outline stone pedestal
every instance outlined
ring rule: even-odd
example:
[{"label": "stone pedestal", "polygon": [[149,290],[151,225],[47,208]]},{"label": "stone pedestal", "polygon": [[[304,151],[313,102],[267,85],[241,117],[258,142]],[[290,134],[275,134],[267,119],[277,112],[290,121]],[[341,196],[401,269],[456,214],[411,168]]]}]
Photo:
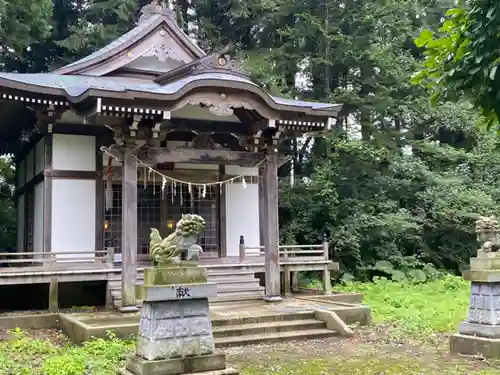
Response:
[{"label": "stone pedestal", "polygon": [[222,375],[239,374],[236,370],[226,368],[225,354],[216,354],[209,310],[208,298],[216,296],[216,284],[207,282],[206,269],[191,263],[184,262],[179,265],[160,266],[145,271],[144,286],[139,291],[143,304],[135,354],[128,356],[126,363],[126,368],[118,373],[125,375],[165,375],[198,374]]},{"label": "stone pedestal", "polygon": [[471,281],[471,290],[469,308],[467,320],[461,323],[458,328],[459,333],[450,337],[450,351],[456,353],[474,355],[479,354],[487,358],[500,358],[500,253],[493,252],[489,253],[478,252],[477,258],[471,258],[471,270],[463,272],[464,279]]}]

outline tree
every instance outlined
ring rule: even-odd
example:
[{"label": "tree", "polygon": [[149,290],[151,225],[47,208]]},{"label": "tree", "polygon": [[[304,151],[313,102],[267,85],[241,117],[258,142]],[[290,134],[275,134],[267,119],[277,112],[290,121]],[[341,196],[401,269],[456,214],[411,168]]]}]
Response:
[{"label": "tree", "polygon": [[31,1],[15,0],[0,0],[0,64],[2,70],[23,72],[26,71],[33,48],[42,43],[50,35],[52,27],[50,21],[53,8],[52,0],[35,0]]},{"label": "tree", "polygon": [[500,108],[500,71],[497,75],[497,69],[500,62],[500,49],[498,45],[498,35],[500,31],[500,3],[492,0],[470,0],[448,10],[445,18],[439,28],[428,28],[422,31],[415,42],[418,47],[423,48],[426,56],[423,68],[414,76],[414,82],[419,83],[423,82],[433,88],[434,92],[433,99],[456,99],[464,96],[480,109],[482,114],[487,118],[488,125],[495,125],[500,130],[499,124]]}]

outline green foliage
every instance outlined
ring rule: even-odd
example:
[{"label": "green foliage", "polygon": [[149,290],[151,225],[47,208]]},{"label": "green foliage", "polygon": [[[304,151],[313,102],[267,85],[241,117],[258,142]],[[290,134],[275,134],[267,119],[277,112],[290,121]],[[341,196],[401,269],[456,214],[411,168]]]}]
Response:
[{"label": "green foliage", "polygon": [[337,291],[354,292],[364,293],[364,302],[371,307],[375,323],[392,323],[394,327],[392,333],[399,337],[405,337],[420,340],[428,340],[433,338],[436,333],[445,333],[454,331],[459,323],[466,317],[470,290],[470,283],[465,281],[460,277],[444,275],[433,281],[425,283],[417,283],[409,281],[395,282],[382,278],[375,278],[374,283],[348,282],[335,288]]},{"label": "green foliage", "polygon": [[0,235],[0,249],[14,247],[16,239],[16,210],[12,199],[13,195],[13,189],[15,176],[14,175],[14,169],[9,159],[0,157]]},{"label": "green foliage", "polygon": [[57,346],[45,339],[34,339],[19,329],[10,332],[10,339],[0,342],[0,374],[11,375],[115,375],[117,368],[122,365],[126,354],[132,350],[133,346],[132,342],[120,340],[112,333],[108,333],[108,339],[97,339],[90,341],[79,347],[73,346],[61,347]]},{"label": "green foliage", "polygon": [[343,270],[364,278],[377,275],[375,264],[380,261],[389,261],[395,270],[407,269],[412,263],[412,268],[421,268],[423,264],[430,263],[439,268],[458,270],[466,266],[469,258],[477,246],[473,229],[474,220],[479,213],[497,214],[500,197],[494,171],[500,159],[491,141],[484,139],[476,151],[467,151],[448,146],[419,141],[410,143],[413,153],[409,154],[394,151],[388,144],[355,140],[344,140],[334,135],[326,139],[327,157],[316,161],[316,166],[308,182],[294,188],[284,187],[281,196],[282,236],[293,236],[298,243],[310,243],[319,242],[325,232],[330,234],[331,246],[331,258],[340,261]]},{"label": "green foliage", "polygon": [[478,107],[488,120],[489,125],[499,125],[500,105],[498,101],[500,86],[500,75],[496,73],[500,60],[500,50],[497,45],[497,37],[500,30],[500,6],[497,1],[481,0],[482,1],[461,2],[446,12],[446,16],[440,27],[434,26],[433,31],[426,29],[421,32],[419,37],[415,39],[415,44],[420,48],[424,48],[426,57],[423,68],[415,75],[414,82],[420,83],[424,82],[435,90],[433,98],[455,99],[463,94]]}]

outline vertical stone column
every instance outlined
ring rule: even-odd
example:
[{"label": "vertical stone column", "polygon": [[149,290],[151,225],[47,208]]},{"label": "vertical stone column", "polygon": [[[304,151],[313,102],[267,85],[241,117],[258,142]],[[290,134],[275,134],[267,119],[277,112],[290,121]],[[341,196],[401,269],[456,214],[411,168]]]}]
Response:
[{"label": "vertical stone column", "polygon": [[279,255],[279,242],[278,195],[278,155],[277,150],[268,150],[268,159],[265,165],[263,174],[264,194],[264,224],[265,270],[265,300],[270,302],[281,301],[281,285]]},{"label": "vertical stone column", "polygon": [[494,252],[484,252],[480,250],[477,257],[470,260],[471,269],[463,273],[464,279],[471,281],[471,287],[469,307],[467,319],[459,325],[458,329],[459,333],[455,334],[450,337],[450,351],[455,353],[471,355],[475,355],[479,354],[487,358],[500,358],[500,253]]},{"label": "vertical stone column", "polygon": [[137,233],[138,229],[137,220],[137,162],[134,156],[134,149],[128,143],[124,149],[122,166],[123,170],[122,177],[122,235],[121,239],[122,263],[122,304],[121,311],[125,312],[130,311],[137,311],[136,293],[137,275],[137,242],[138,244]]},{"label": "vertical stone column", "polygon": [[193,262],[183,262],[183,264],[173,264],[161,265],[145,271],[145,285],[141,289],[141,297],[144,302],[141,313],[139,331],[135,354],[130,355],[127,359],[125,369],[118,371],[123,375],[174,375],[210,372],[211,375],[238,375],[237,371],[226,367],[225,354],[215,354],[215,349],[210,316],[208,298],[216,296],[216,284],[207,282],[206,269],[193,264]]}]

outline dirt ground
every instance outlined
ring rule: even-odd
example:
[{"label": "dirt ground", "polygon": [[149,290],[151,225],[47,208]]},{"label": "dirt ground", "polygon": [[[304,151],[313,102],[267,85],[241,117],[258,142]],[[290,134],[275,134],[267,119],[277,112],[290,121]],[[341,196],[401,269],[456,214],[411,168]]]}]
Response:
[{"label": "dirt ground", "polygon": [[[426,344],[401,340],[391,339],[389,333],[390,327],[378,326],[356,328],[356,334],[351,338],[345,338],[335,337],[302,341],[228,348],[224,350],[230,363],[239,369],[253,366],[257,363],[270,365],[280,363],[302,363],[306,360],[311,361],[319,360],[327,363],[345,363],[345,367],[361,366],[365,363],[386,368],[388,364],[404,367],[409,366],[422,370],[421,374],[441,373],[445,368],[451,370],[450,374],[487,374],[500,373],[500,361],[489,361],[479,357],[468,357],[449,354],[448,337],[444,335],[432,338]],[[387,374],[379,370],[372,372],[358,372],[364,374]],[[324,372],[311,370],[311,374],[323,375]],[[399,372],[386,372],[394,375]]]}]

